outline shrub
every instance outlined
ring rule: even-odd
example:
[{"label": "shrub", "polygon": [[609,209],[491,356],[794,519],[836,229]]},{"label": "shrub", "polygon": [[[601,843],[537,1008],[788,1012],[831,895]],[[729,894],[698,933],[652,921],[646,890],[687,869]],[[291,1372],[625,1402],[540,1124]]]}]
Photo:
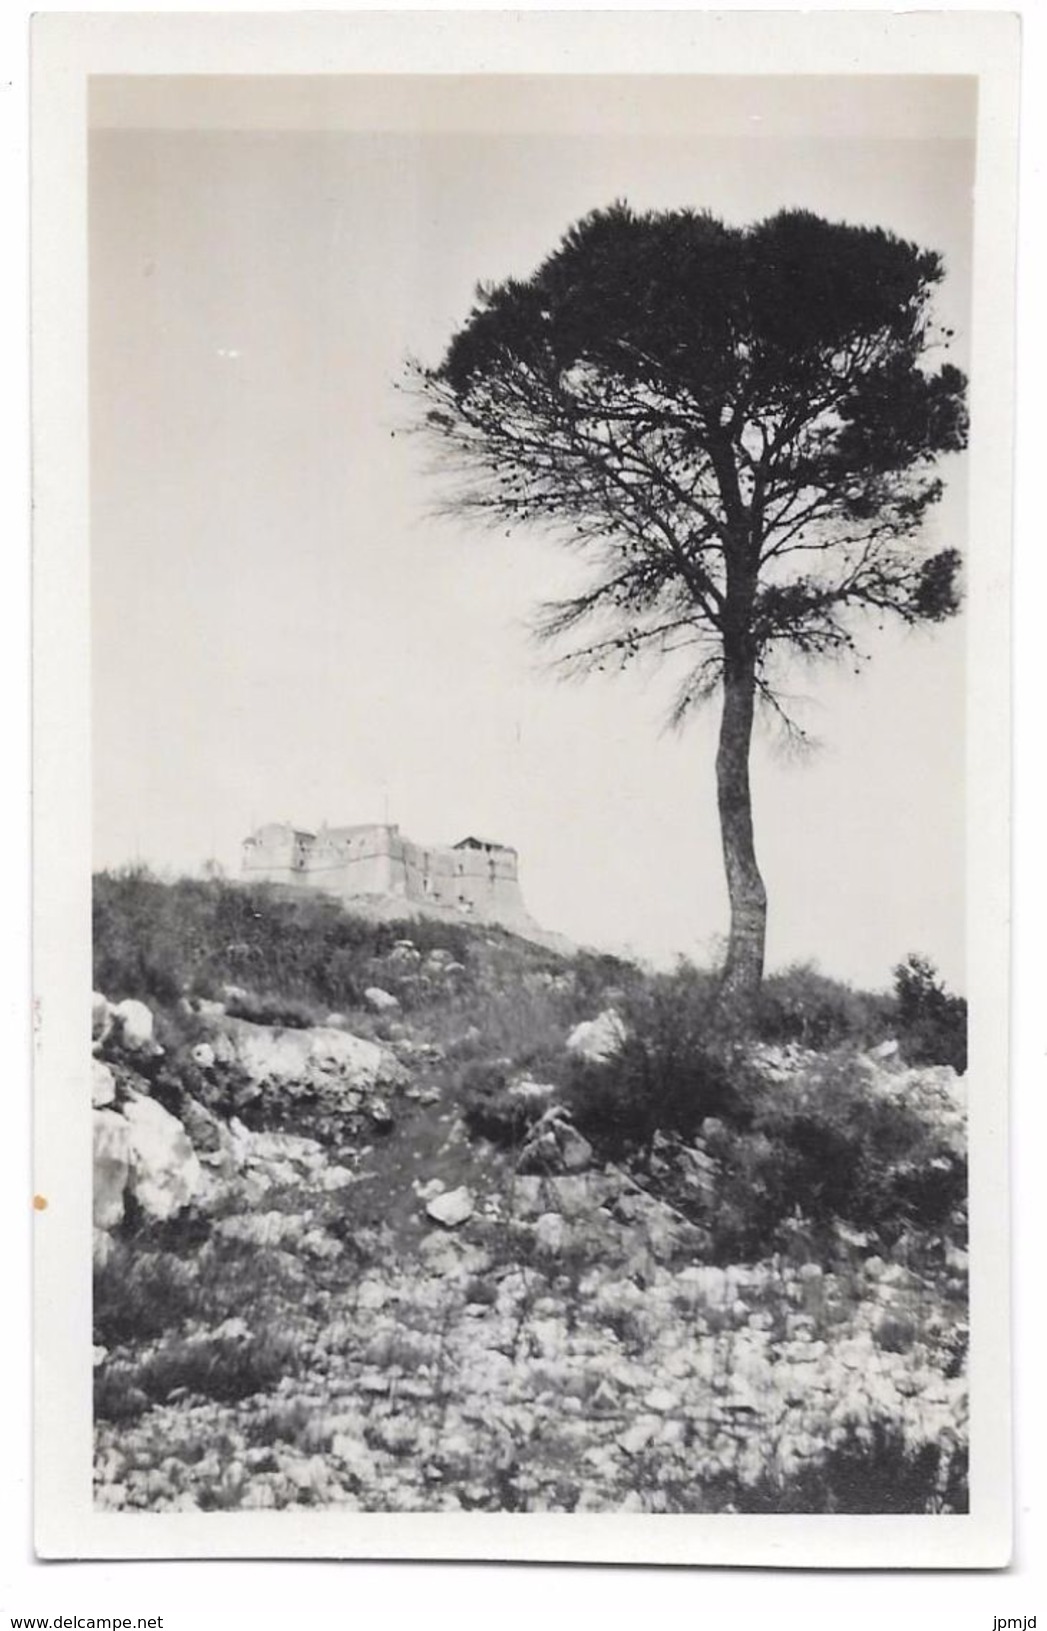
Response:
[{"label": "shrub", "polygon": [[738,1085],[748,1072],[740,1050],[723,1030],[714,1005],[715,986],[711,978],[683,965],[672,974],[650,976],[645,985],[626,994],[621,1006],[627,1035],[616,1054],[602,1063],[575,1060],[571,1065],[564,1097],[577,1125],[601,1152],[613,1158],[649,1151],[657,1131],[692,1139],[705,1116],[744,1116]]},{"label": "shrub", "polygon": [[116,1243],[106,1263],[95,1269],[93,1311],[95,1340],[109,1347],[137,1339],[148,1340],[179,1324],[190,1315],[199,1302],[195,1273],[191,1265],[166,1252],[132,1252],[120,1243]]},{"label": "shrub", "polygon": [[409,936],[422,954],[440,947],[461,963],[467,959],[470,933],[460,925],[422,920],[375,922],[351,914],[334,898],[288,890],[270,884],[246,885],[213,878],[164,881],[141,867],[95,875],[93,894],[94,981],[113,1000],[131,995],[158,1004],[173,1004],[183,992],[214,996],[227,981],[260,992],[280,992],[280,1002],[314,1004],[324,1010],[354,1004],[367,984],[374,982],[373,960],[387,956],[397,940]]},{"label": "shrub", "polygon": [[545,1107],[544,1102],[511,1091],[508,1069],[504,1066],[477,1061],[466,1066],[459,1077],[458,1092],[460,1110],[470,1135],[485,1138],[502,1147],[510,1147],[521,1143],[527,1131]]},{"label": "shrub", "polygon": [[220,1320],[242,1313],[256,1319],[272,1317],[277,1324],[285,1319],[288,1302],[300,1301],[303,1270],[287,1253],[210,1234],[209,1221],[187,1213],[164,1223],[145,1223],[133,1239],[115,1239],[107,1261],[94,1269],[94,1340],[107,1346],[146,1340],[184,1328],[190,1320]]},{"label": "shrub", "polygon": [[756,1484],[740,1485],[728,1475],[718,1486],[719,1499],[736,1512],[751,1514],[965,1514],[969,1509],[966,1453],[949,1439],[910,1446],[899,1424],[876,1420],[867,1428],[849,1427],[840,1441],[814,1462],[787,1474],[768,1472]]},{"label": "shrub", "polygon": [[912,953],[908,958],[894,969],[894,989],[898,1015],[899,1041],[906,1058],[914,1065],[951,1065],[960,1075],[965,1072],[967,1064],[967,1005],[964,999],[947,991],[930,960]]},{"label": "shrub", "polygon": [[816,1051],[849,1043],[863,1048],[887,1035],[891,1024],[890,1000],[884,996],[855,990],[849,985],[822,974],[812,963],[797,964],[767,977],[762,986],[755,1022],[757,1034],[766,1042],[795,1043]]},{"label": "shrub", "polygon": [[717,1142],[716,1154],[721,1164],[720,1204],[709,1221],[720,1258],[761,1256],[773,1247],[777,1233],[789,1218],[801,1216],[827,1234],[836,1221],[895,1238],[909,1225],[948,1232],[966,1201],[966,1165],[910,1108],[872,1092],[869,1079],[853,1056],[843,1054],[823,1061],[790,1082],[760,1085],[746,1094],[751,1125],[743,1130],[727,1127]]},{"label": "shrub", "polygon": [[265,1026],[304,1029],[319,1023],[323,1016],[318,1013],[315,1007],[300,1000],[284,998],[271,994],[258,994],[242,991],[226,999],[226,1011],[230,1016]]},{"label": "shrub", "polygon": [[266,1331],[242,1337],[216,1335],[172,1338],[138,1360],[102,1364],[95,1376],[95,1418],[122,1421],[134,1419],[153,1403],[161,1403],[180,1390],[228,1404],[272,1389],[285,1376],[295,1374],[298,1368],[296,1345],[291,1336]]}]

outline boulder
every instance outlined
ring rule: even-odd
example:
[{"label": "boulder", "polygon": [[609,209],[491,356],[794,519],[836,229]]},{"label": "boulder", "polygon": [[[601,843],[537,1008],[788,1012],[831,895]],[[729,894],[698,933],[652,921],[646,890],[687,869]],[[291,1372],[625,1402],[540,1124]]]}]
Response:
[{"label": "boulder", "polygon": [[555,1095],[557,1090],[553,1084],[539,1082],[525,1076],[511,1081],[506,1089],[511,1096],[536,1105],[549,1104]]},{"label": "boulder", "polygon": [[576,1174],[584,1171],[591,1165],[593,1153],[591,1144],[570,1123],[562,1122],[557,1124],[555,1132],[563,1171],[569,1174]]},{"label": "boulder", "polygon": [[895,1039],[888,1039],[869,1050],[869,1058],[878,1062],[883,1062],[897,1057],[900,1051],[899,1042]]},{"label": "boulder", "polygon": [[541,1184],[550,1209],[554,1208],[568,1218],[583,1217],[615,1198],[622,1188],[622,1178],[602,1173],[588,1172],[584,1174],[572,1174],[535,1180],[517,1179],[518,1184],[533,1182]]},{"label": "boulder", "polygon": [[237,1019],[226,1020],[225,1036],[235,1060],[256,1088],[266,1084],[322,1093],[338,1101],[349,1091],[368,1091],[380,1086],[400,1085],[407,1074],[391,1052],[376,1043],[334,1027],[293,1029],[265,1026]]},{"label": "boulder", "polygon": [[613,1057],[619,1050],[627,1035],[624,1023],[616,1011],[610,1008],[604,1010],[593,1020],[581,1022],[572,1029],[567,1038],[565,1046],[570,1053],[591,1063],[603,1063]]},{"label": "boulder", "polygon": [[570,1234],[569,1226],[561,1214],[554,1212],[545,1212],[538,1217],[534,1225],[536,1246],[540,1252],[550,1256],[559,1255],[564,1249]]},{"label": "boulder", "polygon": [[364,991],[364,1000],[367,1006],[375,1013],[393,1012],[399,1010],[400,1003],[397,997],[383,988],[376,986],[371,986]]},{"label": "boulder", "polygon": [[456,1189],[435,1195],[426,1205],[426,1213],[430,1218],[448,1228],[457,1227],[473,1215],[474,1201],[468,1189],[463,1186]]},{"label": "boulder", "polygon": [[181,1105],[180,1118],[192,1144],[196,1150],[213,1154],[223,1147],[222,1124],[214,1114],[198,1101],[187,1095]]},{"label": "boulder", "polygon": [[129,1129],[130,1153],[130,1190],[144,1211],[160,1220],[172,1217],[192,1200],[201,1187],[201,1169],[196,1153],[182,1124],[155,1100],[135,1093],[124,1106],[124,1117]]},{"label": "boulder", "polygon": [[124,1047],[130,1052],[151,1055],[158,1051],[154,1038],[154,1019],[151,1011],[146,1004],[136,999],[128,998],[110,1007],[111,1018],[118,1026]]},{"label": "boulder", "polygon": [[709,1205],[715,1200],[720,1169],[718,1164],[703,1148],[684,1146],[677,1153],[676,1164],[685,1182]]},{"label": "boulder", "polygon": [[130,1129],[124,1117],[112,1110],[100,1109],[93,1112],[92,1121],[93,1143],[93,1220],[96,1230],[111,1229],[122,1221],[124,1213],[124,1197],[130,1170]]},{"label": "boulder", "polygon": [[98,992],[92,992],[92,1044],[95,1049],[99,1048],[107,1038],[112,1028],[112,1022],[110,1006],[105,996]]},{"label": "boulder", "polygon": [[395,1119],[386,1100],[381,1097],[375,1097],[369,1100],[367,1107],[368,1115],[372,1123],[379,1132],[390,1132],[395,1124]]},{"label": "boulder", "polygon": [[874,1071],[871,1086],[877,1095],[905,1105],[933,1130],[947,1148],[959,1157],[966,1153],[966,1081],[947,1065],[917,1067],[892,1071],[882,1067]]},{"label": "boulder", "polygon": [[356,1182],[356,1175],[352,1169],[338,1164],[331,1164],[320,1169],[318,1174],[320,1187],[325,1193],[334,1192],[347,1187]]},{"label": "boulder", "polygon": [[526,1175],[540,1175],[560,1172],[560,1152],[555,1134],[551,1128],[538,1126],[530,1132],[517,1160],[517,1172]]},{"label": "boulder", "polygon": [[192,1061],[201,1069],[206,1071],[212,1069],[216,1062],[216,1055],[214,1047],[210,1043],[202,1042],[195,1045],[191,1051]]},{"label": "boulder", "polygon": [[433,1231],[424,1237],[419,1247],[419,1258],[428,1274],[464,1282],[472,1275],[479,1274],[487,1265],[487,1259],[482,1249],[472,1245],[460,1236],[443,1231]]},{"label": "boulder", "polygon": [[115,1079],[109,1066],[96,1059],[92,1059],[92,1104],[97,1110],[113,1103],[116,1091]]},{"label": "boulder", "polygon": [[522,1173],[554,1174],[583,1172],[592,1164],[593,1148],[571,1123],[568,1111],[561,1105],[551,1105],[533,1125],[518,1159],[517,1168]]},{"label": "boulder", "polygon": [[[617,1435],[616,1441],[625,1454],[631,1457],[638,1456],[646,1450],[658,1433],[659,1422],[646,1418],[635,1423]],[[642,1510],[642,1504],[639,1508],[633,1504],[623,1504],[621,1510]]]},{"label": "boulder", "polygon": [[310,1230],[305,1216],[275,1211],[234,1214],[217,1220],[214,1226],[214,1235],[258,1246],[285,1248],[298,1248]]},{"label": "boulder", "polygon": [[724,1268],[711,1264],[689,1266],[681,1271],[675,1276],[677,1286],[685,1289],[694,1299],[710,1304],[722,1304],[726,1299],[728,1288],[728,1277]]}]

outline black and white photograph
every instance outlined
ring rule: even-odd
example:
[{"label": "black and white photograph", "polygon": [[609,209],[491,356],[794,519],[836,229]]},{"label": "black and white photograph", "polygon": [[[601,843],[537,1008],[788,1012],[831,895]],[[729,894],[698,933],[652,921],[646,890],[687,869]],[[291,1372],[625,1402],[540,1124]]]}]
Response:
[{"label": "black and white photograph", "polygon": [[[606,1514],[668,1561],[761,1561],[744,1520],[784,1520],[808,1561],[839,1536],[905,1536],[926,1562],[1006,1560],[1006,1396],[970,1388],[1003,1374],[1007,1335],[978,1324],[1006,1277],[972,1297],[973,1274],[1004,1247],[1002,1215],[971,1235],[973,1119],[985,1185],[1000,1180],[1006,1091],[1006,765],[986,773],[1007,726],[1005,692],[984,666],[1007,612],[1007,496],[987,490],[991,353],[976,317],[986,97],[975,71],[790,70],[706,71],[692,49],[676,70],[298,72],[88,71],[84,99],[86,526],[69,593],[86,614],[69,787],[87,791],[72,887],[91,940],[76,957],[60,1048],[90,1119],[89,1224],[77,1239],[90,1327],[68,1394],[91,1402],[70,1441],[90,1451],[79,1507],[112,1556],[216,1552],[257,1532],[262,1554],[366,1555],[375,1517],[454,1519],[452,1553],[483,1556],[486,1519],[528,1557],[527,1520],[555,1515],[561,1557]],[[51,854],[65,818],[58,765],[39,782]],[[38,907],[45,951],[70,905],[58,885]],[[42,1115],[59,1104],[44,1040]],[[386,1526],[380,1551],[417,1555]]]}]

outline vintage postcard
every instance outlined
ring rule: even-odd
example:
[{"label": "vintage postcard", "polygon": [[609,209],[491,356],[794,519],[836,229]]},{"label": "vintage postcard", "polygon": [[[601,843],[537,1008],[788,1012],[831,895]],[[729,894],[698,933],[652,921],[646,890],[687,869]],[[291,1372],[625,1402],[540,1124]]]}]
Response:
[{"label": "vintage postcard", "polygon": [[918,1568],[1004,1567],[1010,1552],[1007,1181],[1009,618],[1017,22],[1004,14],[427,14],[39,16],[34,29],[34,409],[36,792],[36,1491],[42,1557],[391,1557]]}]

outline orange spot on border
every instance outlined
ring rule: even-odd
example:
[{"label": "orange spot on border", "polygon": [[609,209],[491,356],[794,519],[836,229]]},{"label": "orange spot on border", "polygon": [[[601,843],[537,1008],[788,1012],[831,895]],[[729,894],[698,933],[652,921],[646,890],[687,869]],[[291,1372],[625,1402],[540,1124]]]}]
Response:
[{"label": "orange spot on border", "polygon": [[33,1206],[36,1211],[42,1211],[46,1210],[48,1206],[48,1202],[46,1197],[37,1193],[33,1198]]}]

